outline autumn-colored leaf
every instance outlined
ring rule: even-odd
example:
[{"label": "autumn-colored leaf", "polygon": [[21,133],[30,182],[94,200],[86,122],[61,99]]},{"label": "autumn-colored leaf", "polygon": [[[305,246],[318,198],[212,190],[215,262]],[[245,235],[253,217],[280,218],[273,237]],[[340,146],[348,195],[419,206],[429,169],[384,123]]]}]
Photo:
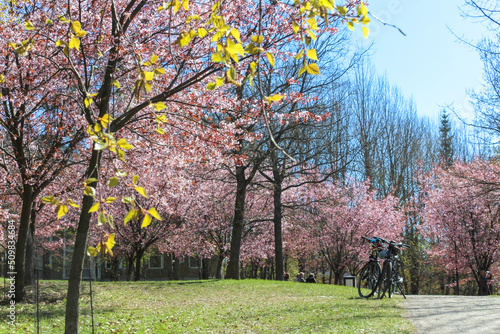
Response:
[{"label": "autumn-colored leaf", "polygon": [[140,194],[145,197],[147,198],[149,196],[147,196],[145,188],[141,187],[135,187],[134,189]]},{"label": "autumn-colored leaf", "polygon": [[146,213],[142,222],[141,227],[142,228],[149,226],[151,224],[152,220],[151,216],[147,214]]},{"label": "autumn-colored leaf", "polygon": [[99,210],[100,203],[98,202],[97,202],[93,204],[91,208],[90,208],[88,212],[90,213],[95,212]]}]

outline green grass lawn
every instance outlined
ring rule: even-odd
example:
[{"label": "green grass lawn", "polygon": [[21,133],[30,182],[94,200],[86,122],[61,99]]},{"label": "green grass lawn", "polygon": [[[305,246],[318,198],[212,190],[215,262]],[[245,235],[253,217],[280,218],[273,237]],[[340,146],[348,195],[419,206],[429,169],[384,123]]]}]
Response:
[{"label": "green grass lawn", "polygon": [[[380,300],[373,299],[365,300],[359,298],[356,289],[341,286],[258,280],[209,280],[205,281],[161,282],[101,282],[92,284],[93,292],[95,333],[285,333],[414,333],[414,328],[404,316],[406,311],[397,304],[402,300],[401,296]],[[66,281],[41,281],[40,293],[44,301],[40,305],[40,333],[63,333]],[[1,305],[0,318],[0,333],[36,333],[36,309],[32,303],[17,305],[16,329],[7,326],[6,304]],[[92,333],[89,291],[89,282],[83,282],[80,306],[80,333]]]}]

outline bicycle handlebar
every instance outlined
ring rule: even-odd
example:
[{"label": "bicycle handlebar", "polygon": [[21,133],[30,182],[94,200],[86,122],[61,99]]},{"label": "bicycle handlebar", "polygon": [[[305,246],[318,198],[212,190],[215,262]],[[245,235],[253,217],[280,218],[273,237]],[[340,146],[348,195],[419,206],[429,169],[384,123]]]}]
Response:
[{"label": "bicycle handlebar", "polygon": [[388,245],[392,244],[397,247],[411,248],[410,247],[410,245],[402,243],[403,242],[397,243],[393,241],[388,241],[385,239],[381,237],[374,237],[370,238],[363,236],[362,237],[362,238],[368,241],[373,243],[379,241],[380,241]]}]

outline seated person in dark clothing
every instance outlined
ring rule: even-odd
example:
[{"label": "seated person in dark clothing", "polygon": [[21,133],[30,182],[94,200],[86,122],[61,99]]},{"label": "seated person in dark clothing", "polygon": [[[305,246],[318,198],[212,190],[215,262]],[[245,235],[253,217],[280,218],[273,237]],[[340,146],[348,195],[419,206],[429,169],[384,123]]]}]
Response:
[{"label": "seated person in dark clothing", "polygon": [[316,283],[315,277],[313,273],[310,273],[310,274],[306,280],[307,283]]}]

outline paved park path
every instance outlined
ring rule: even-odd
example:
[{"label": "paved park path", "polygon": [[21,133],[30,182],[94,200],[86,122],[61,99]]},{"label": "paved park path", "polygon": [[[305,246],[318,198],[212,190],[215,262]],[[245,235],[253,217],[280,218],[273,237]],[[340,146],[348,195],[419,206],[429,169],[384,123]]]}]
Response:
[{"label": "paved park path", "polygon": [[469,333],[494,334],[500,334],[500,298],[496,297],[462,296],[442,296],[420,295],[410,295],[403,301],[403,305],[408,311],[410,319],[417,329],[417,334],[435,334],[456,333],[465,334]]}]

